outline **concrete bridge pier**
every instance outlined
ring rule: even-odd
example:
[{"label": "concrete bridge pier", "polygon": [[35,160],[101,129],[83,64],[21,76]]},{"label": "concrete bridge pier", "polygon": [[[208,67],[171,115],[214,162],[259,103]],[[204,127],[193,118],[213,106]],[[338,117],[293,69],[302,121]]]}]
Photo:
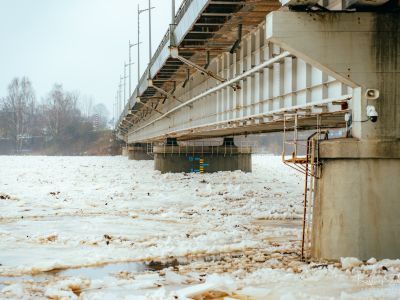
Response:
[{"label": "concrete bridge pier", "polygon": [[223,145],[217,146],[180,146],[175,139],[168,139],[164,146],[155,146],[153,150],[155,162],[155,169],[165,173],[178,173],[182,172],[189,173],[208,173],[222,171],[231,171],[240,170],[246,172],[251,172],[252,168],[251,155],[251,147],[238,147],[234,145],[233,138],[225,138]]},{"label": "concrete bridge pier", "polygon": [[337,259],[341,257],[357,257],[364,260],[374,257],[378,259],[389,258],[394,259],[400,257],[400,142],[383,140],[364,141],[355,139],[325,141],[320,144],[320,156],[322,164],[322,178],[316,181],[316,185],[313,220],[312,258]]},{"label": "concrete bridge pier", "polygon": [[129,154],[129,152],[128,145],[124,146],[122,148],[122,156],[128,156]]},{"label": "concrete bridge pier", "polygon": [[152,160],[154,159],[152,155],[148,152],[149,146],[148,148],[149,145],[145,143],[136,143],[128,147],[128,156],[129,160]]},{"label": "concrete bridge pier", "polygon": [[[351,129],[352,138],[321,142],[319,156],[322,163],[320,179],[316,180],[313,219],[311,256],[316,259],[336,260],[342,257],[357,257],[364,260],[374,257],[378,259],[400,257],[400,61],[400,19],[398,13],[348,13],[338,12],[320,13],[274,12],[267,16],[267,38],[298,57],[326,72],[330,75],[351,87],[352,101],[349,113],[348,125]],[[371,112],[371,105],[376,112]]]}]

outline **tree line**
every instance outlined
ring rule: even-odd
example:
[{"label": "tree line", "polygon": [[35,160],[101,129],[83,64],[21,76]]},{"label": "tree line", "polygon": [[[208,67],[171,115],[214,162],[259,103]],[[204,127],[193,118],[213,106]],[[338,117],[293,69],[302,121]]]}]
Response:
[{"label": "tree line", "polygon": [[93,100],[90,98],[81,97],[78,92],[64,91],[62,84],[54,84],[50,92],[40,101],[38,101],[31,81],[26,77],[14,78],[8,86],[8,94],[4,97],[0,97],[0,139],[8,142],[16,152],[22,151],[27,145],[32,144],[34,140],[40,147],[52,147],[59,148],[66,147],[78,140],[84,140],[90,137],[91,132],[107,129],[108,121],[109,114],[106,108],[103,104],[99,104],[93,105]]}]

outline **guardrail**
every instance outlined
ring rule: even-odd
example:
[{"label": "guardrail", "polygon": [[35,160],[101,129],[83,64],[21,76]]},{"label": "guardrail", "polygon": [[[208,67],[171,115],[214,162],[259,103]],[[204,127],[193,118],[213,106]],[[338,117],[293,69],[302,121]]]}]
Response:
[{"label": "guardrail", "polygon": [[[137,96],[139,96],[146,90],[147,86],[147,81],[150,73],[150,77],[154,76],[162,66],[160,64],[157,69],[152,71],[153,66],[155,66],[157,61],[160,57],[163,51],[168,44],[170,39],[170,29],[168,29],[156,50],[149,63],[142,75],[140,79],[138,84],[130,97],[121,114],[118,120],[117,126],[120,124],[127,114],[130,108],[134,107],[136,100]],[[192,3],[196,2],[193,0],[184,0],[177,12],[174,20],[175,24],[179,24],[182,20],[189,9]],[[210,0],[203,1],[205,6]],[[183,35],[179,38],[183,40]]]}]

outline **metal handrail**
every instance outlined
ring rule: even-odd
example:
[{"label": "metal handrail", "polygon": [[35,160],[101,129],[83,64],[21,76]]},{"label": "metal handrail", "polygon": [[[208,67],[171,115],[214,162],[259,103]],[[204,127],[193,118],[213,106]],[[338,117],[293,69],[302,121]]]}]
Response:
[{"label": "metal handrail", "polygon": [[[129,109],[134,106],[136,97],[140,95],[140,88],[147,80],[152,67],[155,61],[159,56],[162,51],[169,41],[170,33],[170,29],[168,29],[156,50],[149,63],[145,70],[140,78],[139,82],[134,91],[130,97],[120,116],[117,124],[120,124],[123,119],[127,114]],[[184,0],[175,15],[174,22],[176,25],[180,22],[190,6],[195,0]]]},{"label": "metal handrail", "polygon": [[184,1],[183,1],[175,16],[175,24],[178,24],[183,17],[186,12],[187,12],[188,8],[193,1],[194,0],[186,0]]},{"label": "metal handrail", "polygon": [[236,77],[229,80],[196,96],[189,100],[173,108],[161,116],[142,126],[134,131],[134,133],[158,121],[180,109],[207,96],[233,84],[241,80],[246,77],[247,77],[272,64],[278,62],[291,54],[286,51],[279,55],[241,74]]}]

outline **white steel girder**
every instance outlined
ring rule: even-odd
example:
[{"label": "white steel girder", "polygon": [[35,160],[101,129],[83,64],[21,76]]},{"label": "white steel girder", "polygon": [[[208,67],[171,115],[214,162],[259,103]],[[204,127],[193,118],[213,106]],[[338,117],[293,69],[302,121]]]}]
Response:
[{"label": "white steel girder", "polygon": [[[313,65],[270,42],[266,38],[266,26],[263,22],[256,29],[242,38],[241,47],[234,53],[224,53],[211,61],[207,70],[198,66],[199,72],[194,73],[184,87],[180,86],[176,88],[174,95],[184,103],[177,103],[170,98],[163,108],[167,111],[163,113],[154,113],[145,121],[137,123],[129,130],[128,143],[161,139],[169,135],[179,136],[199,134],[231,132],[244,132],[248,126],[250,132],[259,130],[263,132],[268,131],[268,123],[276,131],[285,112],[301,112],[308,117],[316,114],[333,115],[344,114],[341,104],[345,102],[351,102],[352,94],[352,87],[344,83],[341,79],[326,73]],[[222,81],[216,82],[215,77],[206,77],[202,75],[205,71],[210,72],[217,75]],[[230,86],[240,84],[241,89],[233,90]],[[331,126],[335,126],[339,123],[334,121]]]}]

